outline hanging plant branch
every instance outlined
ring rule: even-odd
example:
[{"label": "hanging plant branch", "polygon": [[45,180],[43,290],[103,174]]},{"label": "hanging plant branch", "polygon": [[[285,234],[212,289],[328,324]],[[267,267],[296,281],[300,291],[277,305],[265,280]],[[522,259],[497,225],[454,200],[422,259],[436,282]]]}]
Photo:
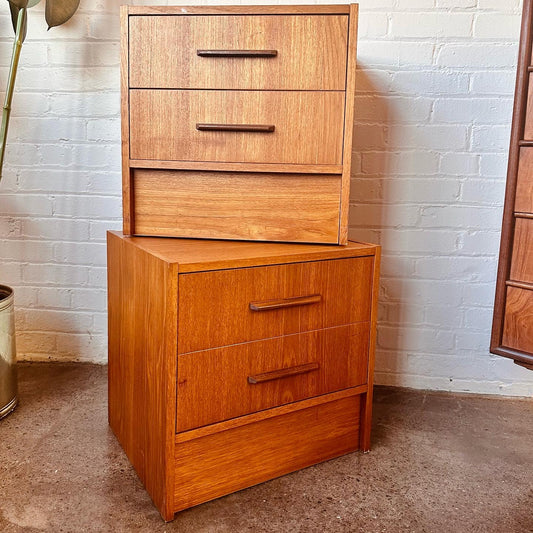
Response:
[{"label": "hanging plant branch", "polygon": [[[33,7],[38,4],[41,0],[8,0],[12,23],[15,32],[15,36],[6,91],[4,104],[2,112],[2,120],[0,132],[0,180],[1,182],[10,115],[16,77],[22,45],[25,39],[27,30],[27,9]],[[45,17],[49,29],[63,24],[71,18],[79,7],[80,0],[46,0]]]},{"label": "hanging plant branch", "polygon": [[2,120],[0,134],[0,181],[2,178],[2,172],[6,145],[8,128],[15,82],[22,45],[25,36],[27,24],[27,9],[24,7],[17,10],[17,21],[15,33],[15,39],[12,54],[5,98],[2,114]]}]

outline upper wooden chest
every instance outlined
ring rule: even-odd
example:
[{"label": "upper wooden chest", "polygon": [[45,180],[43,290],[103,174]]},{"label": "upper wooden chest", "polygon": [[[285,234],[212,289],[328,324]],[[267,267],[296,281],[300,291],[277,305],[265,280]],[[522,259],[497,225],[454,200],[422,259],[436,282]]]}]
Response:
[{"label": "upper wooden chest", "polygon": [[124,234],[347,244],[347,231],[355,78],[357,5],[325,6],[122,7],[122,106]]}]

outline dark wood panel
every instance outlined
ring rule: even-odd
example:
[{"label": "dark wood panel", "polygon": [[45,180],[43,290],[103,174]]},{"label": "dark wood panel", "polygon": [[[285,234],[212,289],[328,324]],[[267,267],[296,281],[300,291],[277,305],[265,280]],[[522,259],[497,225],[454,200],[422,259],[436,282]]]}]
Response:
[{"label": "dark wood panel", "polygon": [[516,196],[514,209],[516,212],[533,213],[533,147],[523,147],[520,149],[519,164],[517,178]]},{"label": "dark wood panel", "polygon": [[523,140],[533,140],[533,75],[529,72],[528,91],[525,120],[524,133]]},{"label": "dark wood panel", "polygon": [[[506,283],[510,278],[511,260],[513,249],[513,239],[515,228],[514,218],[515,206],[524,207],[524,198],[517,199],[517,177],[519,169],[519,158],[524,157],[521,162],[523,173],[528,172],[529,162],[529,155],[527,151],[532,138],[532,124],[531,112],[525,113],[528,106],[528,95],[533,96],[529,89],[530,79],[528,68],[531,63],[532,30],[533,22],[533,0],[525,0],[523,4],[522,22],[516,82],[507,178],[497,279],[490,349],[492,353],[512,357],[512,353],[505,349],[505,345],[503,341],[507,291]],[[520,187],[523,192],[524,181],[522,177]],[[533,354],[533,344],[527,350]],[[521,143],[525,151],[521,155]]]},{"label": "dark wood panel", "polygon": [[526,353],[530,352],[533,345],[533,291],[529,290],[512,287],[508,287],[507,292],[504,329],[502,342],[503,346],[518,350]]},{"label": "dark wood panel", "polygon": [[513,243],[513,249],[510,276],[511,280],[529,283],[533,283],[533,219],[521,218],[516,218],[515,225],[515,229]]}]

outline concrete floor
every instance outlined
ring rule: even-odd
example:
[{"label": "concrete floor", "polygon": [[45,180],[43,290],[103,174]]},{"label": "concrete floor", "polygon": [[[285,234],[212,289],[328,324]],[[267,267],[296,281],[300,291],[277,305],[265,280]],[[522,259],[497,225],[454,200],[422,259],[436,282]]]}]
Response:
[{"label": "concrete floor", "polygon": [[0,532],[7,533],[23,531],[36,532],[214,532],[366,532],[509,533],[533,531],[533,401],[377,388],[375,402],[373,451],[368,454],[355,453],[324,463],[180,513],[172,523],[164,524],[107,425],[106,367],[87,365],[61,364],[19,364],[20,407],[0,423]]}]

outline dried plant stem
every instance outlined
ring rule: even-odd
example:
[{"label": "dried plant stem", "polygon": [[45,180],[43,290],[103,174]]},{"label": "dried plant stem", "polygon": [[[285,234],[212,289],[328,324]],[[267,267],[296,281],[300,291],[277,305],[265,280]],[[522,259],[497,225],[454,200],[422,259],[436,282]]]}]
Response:
[{"label": "dried plant stem", "polygon": [[0,134],[0,181],[2,178],[2,174],[8,128],[9,121],[11,110],[11,104],[14,91],[15,81],[24,35],[24,30],[26,22],[27,12],[27,8],[21,8],[18,13],[16,33],[13,48],[6,93],[2,114],[2,120]]}]

